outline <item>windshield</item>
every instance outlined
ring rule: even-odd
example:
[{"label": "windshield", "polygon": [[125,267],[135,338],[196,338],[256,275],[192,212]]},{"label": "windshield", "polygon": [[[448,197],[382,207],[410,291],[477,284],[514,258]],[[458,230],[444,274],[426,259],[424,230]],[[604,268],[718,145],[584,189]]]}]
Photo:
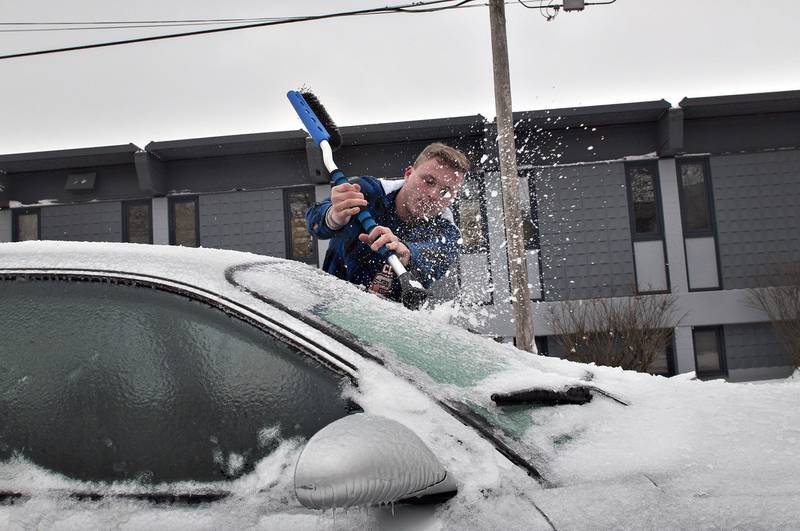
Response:
[{"label": "windshield", "polygon": [[490,397],[493,393],[506,392],[535,387],[557,389],[580,383],[586,372],[577,366],[572,370],[554,372],[541,366],[539,357],[521,351],[509,345],[498,343],[448,324],[452,312],[438,310],[413,312],[407,311],[397,304],[361,293],[356,287],[343,283],[324,273],[298,264],[280,262],[256,264],[237,269],[232,281],[245,288],[276,301],[285,307],[353,339],[383,361],[393,372],[410,380],[437,400],[466,407],[471,415],[478,418],[525,458],[532,461],[537,459],[537,449],[527,435],[534,425],[533,407],[528,405],[497,406]]}]

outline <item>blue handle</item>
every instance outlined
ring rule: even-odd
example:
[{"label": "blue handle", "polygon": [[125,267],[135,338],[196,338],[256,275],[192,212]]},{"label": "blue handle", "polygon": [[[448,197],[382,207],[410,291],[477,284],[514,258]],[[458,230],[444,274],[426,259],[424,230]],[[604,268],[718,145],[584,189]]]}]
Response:
[{"label": "blue handle", "polygon": [[[363,231],[368,234],[376,227],[378,226],[371,214],[368,210],[363,209],[357,214],[356,218],[361,225]],[[349,182],[342,171],[337,169],[330,175],[334,186]],[[385,258],[394,253],[387,249],[384,244],[376,253]]]},{"label": "blue handle", "polygon": [[323,140],[330,141],[330,134],[320,122],[315,114],[308,105],[305,99],[299,91],[288,91],[287,96],[306,129],[318,146]]}]

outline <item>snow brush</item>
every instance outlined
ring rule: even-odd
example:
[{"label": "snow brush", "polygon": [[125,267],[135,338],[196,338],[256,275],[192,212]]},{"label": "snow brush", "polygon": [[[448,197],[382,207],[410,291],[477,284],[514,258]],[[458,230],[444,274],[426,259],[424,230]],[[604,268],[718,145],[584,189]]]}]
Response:
[{"label": "snow brush", "polygon": [[[307,91],[288,91],[287,96],[309,134],[322,151],[324,165],[328,172],[333,186],[348,183],[348,179],[336,165],[333,158],[333,151],[339,148],[342,144],[342,138],[337,126],[314,94]],[[391,251],[384,245],[376,252],[385,259],[397,276],[400,283],[401,293],[401,301],[408,309],[418,309],[426,299],[429,293],[422,285],[403,265],[395,253]],[[363,232],[370,233],[377,225],[370,212],[363,207],[356,217],[360,224]]]}]

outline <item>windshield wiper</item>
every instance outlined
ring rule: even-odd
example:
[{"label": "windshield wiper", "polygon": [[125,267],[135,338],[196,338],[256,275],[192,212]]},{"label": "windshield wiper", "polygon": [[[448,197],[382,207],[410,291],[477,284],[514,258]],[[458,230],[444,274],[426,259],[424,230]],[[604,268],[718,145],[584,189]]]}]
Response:
[{"label": "windshield wiper", "polygon": [[492,400],[497,406],[519,404],[527,404],[545,406],[552,406],[569,404],[578,405],[584,404],[592,400],[592,396],[589,388],[584,386],[574,386],[557,390],[536,388],[503,393],[494,393],[490,396]]},{"label": "windshield wiper", "polygon": [[492,393],[491,398],[494,403],[499,406],[521,404],[527,404],[541,406],[551,406],[571,404],[576,405],[581,405],[591,401],[593,391],[627,407],[628,402],[608,392],[593,385],[575,385],[558,390],[535,388],[503,393]]}]

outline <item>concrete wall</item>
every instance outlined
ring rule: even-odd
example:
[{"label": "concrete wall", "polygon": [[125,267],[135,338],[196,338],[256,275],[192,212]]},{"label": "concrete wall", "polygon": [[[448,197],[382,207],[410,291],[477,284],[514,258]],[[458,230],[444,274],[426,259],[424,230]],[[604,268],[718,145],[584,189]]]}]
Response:
[{"label": "concrete wall", "polygon": [[711,174],[716,214],[723,289],[745,288],[768,285],[770,278],[777,269],[792,264],[800,264],[800,149],[770,152],[716,156],[711,158]]},{"label": "concrete wall", "polygon": [[199,195],[199,203],[200,233],[202,246],[245,251],[264,255],[286,257],[286,231],[284,219],[283,191],[279,189],[270,190]]},{"label": "concrete wall", "polygon": [[122,204],[118,202],[104,202],[70,205],[42,207],[40,211],[41,219],[41,239],[46,240],[95,241],[118,242],[122,241]]}]

